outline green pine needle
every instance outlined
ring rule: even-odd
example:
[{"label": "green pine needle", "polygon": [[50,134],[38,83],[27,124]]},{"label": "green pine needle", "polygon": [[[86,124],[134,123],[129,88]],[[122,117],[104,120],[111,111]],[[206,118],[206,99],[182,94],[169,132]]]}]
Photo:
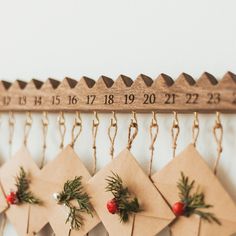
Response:
[{"label": "green pine needle", "polygon": [[210,223],[214,222],[220,225],[221,225],[221,222],[215,217],[213,213],[202,211],[198,209],[207,209],[212,207],[214,206],[205,203],[204,194],[201,192],[199,192],[199,189],[196,190],[195,193],[191,194],[192,189],[193,190],[195,182],[194,180],[190,182],[188,177],[185,176],[183,172],[181,172],[181,178],[177,184],[178,190],[179,188],[179,195],[180,199],[185,205],[185,210],[184,215],[188,217],[189,216],[193,214],[195,214],[199,215],[202,219],[207,221]]},{"label": "green pine needle", "polygon": [[[91,204],[89,195],[85,192],[84,193],[83,187],[81,182],[82,176],[79,177],[76,177],[72,180],[68,180],[64,185],[63,191],[59,193],[58,200],[58,204],[65,204],[69,209],[69,213],[65,223],[66,223],[70,222],[71,228],[72,229],[79,230],[83,224],[83,218],[80,213],[86,213],[92,216],[93,218],[93,209]],[[75,199],[79,206],[78,207],[71,205],[71,201]]]},{"label": "green pine needle", "polygon": [[116,202],[118,206],[118,213],[120,217],[121,222],[127,222],[129,218],[129,214],[136,213],[140,211],[140,208],[138,200],[136,197],[132,198],[127,187],[123,187],[123,182],[121,178],[116,173],[112,172],[112,176],[110,176],[106,178],[107,184],[106,188],[105,188],[107,192],[111,192],[113,195]]},{"label": "green pine needle", "polygon": [[19,203],[39,204],[42,202],[38,199],[39,198],[34,197],[33,193],[30,191],[29,190],[29,181],[27,178],[26,173],[23,168],[24,167],[20,167],[20,171],[19,176],[16,177],[16,184],[15,184],[17,188],[16,195],[18,199]]}]

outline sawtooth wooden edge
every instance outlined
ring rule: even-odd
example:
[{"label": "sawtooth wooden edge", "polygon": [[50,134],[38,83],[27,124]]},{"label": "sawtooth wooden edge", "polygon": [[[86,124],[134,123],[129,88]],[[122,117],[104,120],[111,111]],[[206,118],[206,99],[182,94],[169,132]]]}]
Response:
[{"label": "sawtooth wooden edge", "polygon": [[130,78],[124,75],[120,75],[115,81],[105,76],[101,76],[96,82],[88,77],[83,77],[78,81],[71,78],[66,78],[60,82],[57,80],[50,78],[43,82],[33,79],[28,83],[18,80],[11,84],[5,81],[0,81],[0,111],[48,111],[52,112],[63,111],[71,112],[76,111],[89,112],[93,111],[104,112],[109,112],[113,111],[122,112],[128,112],[132,111],[143,112],[147,112],[154,111],[166,113],[174,111],[184,113],[189,113],[195,111],[209,113],[217,111],[229,113],[236,113],[236,75],[230,72],[226,73],[221,80],[217,81],[216,77],[206,72],[196,81],[190,75],[183,73],[174,81],[171,77],[165,74],[161,74],[154,80],[147,76],[142,74],[137,77],[134,81]]}]

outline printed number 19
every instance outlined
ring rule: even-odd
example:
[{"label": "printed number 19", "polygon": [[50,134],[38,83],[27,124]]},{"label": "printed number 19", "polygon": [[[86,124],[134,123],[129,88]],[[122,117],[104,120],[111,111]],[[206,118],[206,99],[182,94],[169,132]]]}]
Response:
[{"label": "printed number 19", "polygon": [[135,98],[134,94],[126,94],[125,97],[125,104],[132,104],[134,102]]}]

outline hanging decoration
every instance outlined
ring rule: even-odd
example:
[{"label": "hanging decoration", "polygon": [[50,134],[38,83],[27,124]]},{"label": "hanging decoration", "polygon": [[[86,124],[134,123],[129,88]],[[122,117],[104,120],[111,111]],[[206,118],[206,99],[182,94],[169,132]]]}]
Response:
[{"label": "hanging decoration", "polygon": [[[153,175],[152,179],[155,185],[170,205],[177,216],[176,220],[170,225],[170,231],[173,236],[185,236],[191,235],[195,236],[208,235],[210,236],[217,235],[221,236],[230,235],[236,231],[236,227],[234,222],[236,222],[236,207],[234,202],[230,197],[212,171],[205,162],[195,147],[197,139],[192,139],[196,142],[187,146],[184,151],[178,155],[168,164],[164,168]],[[174,136],[172,140],[176,141],[176,136]],[[182,172],[184,174],[179,181]],[[179,198],[181,200],[177,202]]]},{"label": "hanging decoration", "polygon": [[[72,142],[64,147],[64,137],[67,129],[65,124],[66,120],[63,113],[59,114],[58,122],[60,135],[61,138],[60,143],[61,152],[56,157],[56,158],[46,164],[41,171],[35,180],[31,190],[38,191],[40,199],[45,203],[38,210],[42,214],[47,216],[47,219],[56,235],[63,236],[67,235],[74,236],[72,235],[84,236],[97,225],[100,221],[96,213],[93,209],[89,194],[87,188],[87,183],[91,176],[86,168],[74,150],[75,143],[82,131],[82,121],[79,113],[77,111],[71,133]],[[31,219],[33,219],[34,215],[31,215]]]},{"label": "hanging decoration", "polygon": [[120,217],[121,222],[127,222],[130,214],[139,212],[140,210],[140,206],[137,198],[135,197],[132,198],[128,188],[123,186],[123,182],[121,178],[117,175],[119,174],[112,173],[112,176],[108,176],[106,179],[107,183],[106,190],[107,192],[111,192],[113,196],[113,199],[109,200],[107,203],[107,207],[108,211],[112,214],[118,214]]},{"label": "hanging decoration", "polygon": [[[91,197],[92,195],[91,202],[109,234],[116,236],[121,235],[154,235],[164,229],[167,225],[173,221],[175,217],[171,210],[148,177],[141,168],[130,151],[133,142],[138,132],[138,126],[136,114],[133,112],[128,132],[128,143],[126,148],[115,158],[107,165],[103,168],[93,177],[88,181],[87,190]],[[112,178],[115,177],[114,182],[118,183],[120,190],[123,186],[124,193],[119,196],[123,199],[117,199],[116,192],[111,190],[108,180],[112,182]],[[132,206],[125,207],[125,211],[121,212],[123,206],[119,204],[121,200],[130,203],[132,202]],[[130,199],[125,199],[126,197],[130,197]],[[110,212],[113,212],[117,214],[111,214]],[[113,172],[116,176],[112,175]]]},{"label": "hanging decoration", "polygon": [[29,180],[27,177],[27,173],[25,172],[23,167],[20,167],[20,172],[18,176],[16,177],[16,181],[15,185],[17,189],[16,191],[11,190],[9,195],[6,196],[6,199],[8,203],[12,205],[15,204],[29,203],[30,204],[39,204],[42,202],[37,198],[35,197],[31,191],[29,191]]},{"label": "hanging decoration", "polygon": [[[16,204],[11,204],[5,211],[6,216],[15,229],[19,235],[26,235],[31,233],[36,232],[44,226],[47,222],[45,215],[39,214],[34,214],[38,221],[33,220],[33,224],[30,224],[31,218],[31,213],[35,211],[36,213],[40,204],[31,204],[40,202],[44,203],[40,196],[38,189],[33,190],[34,182],[34,178],[38,175],[40,171],[38,167],[33,160],[27,148],[28,138],[32,124],[32,117],[30,112],[27,112],[26,116],[26,120],[24,126],[24,135],[23,144],[19,151],[14,155],[5,163],[1,166],[0,175],[0,179],[2,187],[9,204],[11,202]],[[13,193],[9,193],[12,189]],[[13,189],[16,187],[16,191]]]},{"label": "hanging decoration", "polygon": [[[121,74],[116,81],[102,75],[96,82],[89,78],[83,77],[78,81],[67,77],[61,82],[50,78],[44,82],[33,79],[28,83],[18,80],[12,83],[0,80],[0,112],[8,112],[9,146],[9,160],[2,165],[0,171],[0,213],[3,213],[3,223],[0,227],[0,236],[4,230],[4,224],[6,217],[14,227],[18,235],[36,235],[49,223],[56,236],[81,236],[88,235],[101,221],[110,236],[124,236],[155,235],[168,227],[172,236],[224,236],[236,233],[236,208],[235,203],[224,188],[217,177],[217,173],[223,151],[223,126],[221,120],[221,112],[236,113],[236,75],[228,71],[221,80],[217,80],[212,74],[204,73],[197,82],[189,74],[183,73],[174,81],[170,76],[163,74],[159,75],[157,79],[153,80],[148,76],[141,74],[134,80]],[[173,112],[173,121],[171,130],[173,159],[164,168],[153,174],[153,163],[156,157],[154,152],[160,127],[157,121],[157,114],[161,112],[168,113]],[[216,113],[216,117],[213,132],[217,147],[217,156],[212,170],[197,150],[197,142],[200,130],[198,112],[211,113]],[[131,152],[131,148],[138,132],[137,112],[153,113],[149,127],[150,143],[150,159],[147,173],[145,173]],[[76,142],[82,131],[82,123],[80,112],[93,112],[91,144],[92,169],[90,173],[78,156],[74,148]],[[43,137],[42,142],[42,153],[39,168],[34,162],[28,149],[29,136],[32,124],[31,112],[38,112],[42,113],[41,124]],[[100,135],[100,113],[107,112],[112,113],[107,133],[110,142],[109,153],[104,152],[104,157],[110,155],[112,161],[97,171],[97,152]],[[194,119],[192,129],[192,142],[179,155],[177,147],[180,132],[179,113],[194,113]],[[49,112],[57,112],[60,138],[60,153],[51,161],[47,162],[47,154],[46,149],[51,149],[53,138],[48,142],[49,121],[48,116]],[[128,138],[127,147],[116,156],[115,149],[115,142],[118,132],[118,123],[116,115],[118,112],[133,113],[128,129]],[[12,157],[12,150],[17,112],[26,112],[23,143],[19,151]],[[67,135],[66,112],[76,112],[69,144],[65,144]]]},{"label": "hanging decoration", "polygon": [[212,207],[213,207],[213,205],[207,204],[205,202],[205,197],[203,192],[199,192],[199,185],[197,188],[196,192],[192,193],[192,191],[195,186],[195,182],[194,180],[190,182],[189,183],[189,178],[185,176],[183,172],[181,172],[181,177],[177,185],[179,192],[180,201],[175,203],[172,208],[172,209],[176,216],[185,216],[189,217],[193,214],[199,215],[202,219],[207,221],[210,223],[214,222],[220,225],[221,224],[219,220],[218,220],[216,216],[210,212],[202,211],[204,209],[208,209]]},{"label": "hanging decoration", "polygon": [[[73,180],[69,180],[64,184],[63,189],[60,193],[54,193],[53,196],[54,198],[58,204],[62,204],[68,208],[69,208],[69,212],[65,223],[70,223],[70,228],[73,230],[78,230],[82,227],[83,223],[83,218],[80,214],[85,212],[93,217],[93,210],[92,206],[90,202],[90,198],[87,193],[83,190],[83,187],[81,182],[82,176],[78,177],[76,176]],[[75,200],[78,205],[79,206],[74,206],[71,202]]]}]

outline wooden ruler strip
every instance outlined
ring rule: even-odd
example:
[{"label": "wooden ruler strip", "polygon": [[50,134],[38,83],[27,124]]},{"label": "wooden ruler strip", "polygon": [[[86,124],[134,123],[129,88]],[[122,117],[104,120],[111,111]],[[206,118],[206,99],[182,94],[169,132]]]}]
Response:
[{"label": "wooden ruler strip", "polygon": [[61,82],[53,79],[49,79],[44,83],[37,80],[32,80],[28,83],[18,80],[11,84],[5,81],[0,81],[0,111],[49,111],[53,112],[62,111],[66,111],[71,112],[76,111],[89,112],[93,111],[106,112],[116,111],[119,112],[129,112],[131,111],[144,112],[156,111],[166,113],[174,111],[185,113],[196,111],[206,113],[211,113],[217,111],[232,113],[236,113],[236,75],[228,71],[221,80],[217,81],[215,77],[208,73],[204,73],[196,82],[190,75],[184,73],[179,76],[175,82],[167,75],[161,74],[157,79],[153,80],[147,76],[141,75],[134,81],[128,77],[123,75],[119,76],[115,81],[102,75],[97,82],[87,77],[83,77],[78,81],[70,78],[66,78]]}]

